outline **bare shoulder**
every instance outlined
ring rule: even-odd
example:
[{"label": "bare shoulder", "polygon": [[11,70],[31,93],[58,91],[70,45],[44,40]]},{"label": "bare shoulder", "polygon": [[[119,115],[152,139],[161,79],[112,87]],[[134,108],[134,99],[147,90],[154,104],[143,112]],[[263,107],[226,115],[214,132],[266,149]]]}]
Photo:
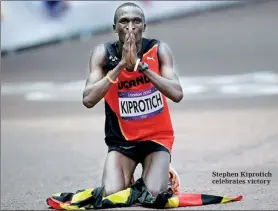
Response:
[{"label": "bare shoulder", "polygon": [[100,44],[96,46],[91,52],[89,60],[89,74],[86,82],[86,86],[85,90],[89,87],[96,82],[100,80],[104,77],[105,73],[105,71],[103,67],[105,63],[106,59],[106,51],[105,46],[104,44]]},{"label": "bare shoulder", "polygon": [[167,43],[162,41],[160,41],[159,44],[159,51],[163,51],[162,52],[166,51],[170,52],[170,49]]},{"label": "bare shoulder", "polygon": [[170,49],[166,43],[162,42],[161,41],[159,47],[158,51],[158,55],[160,67],[160,71],[162,76],[168,79],[174,80],[178,81],[178,74],[177,76],[175,67],[172,53]]},{"label": "bare shoulder", "polygon": [[90,56],[89,63],[90,71],[97,67],[97,68],[101,68],[105,63],[106,55],[106,51],[105,44],[101,43],[102,44],[99,44],[91,51]]},{"label": "bare shoulder", "polygon": [[158,51],[158,55],[160,64],[166,64],[173,65],[173,58],[172,53],[169,47],[166,43],[161,41],[159,45]]}]

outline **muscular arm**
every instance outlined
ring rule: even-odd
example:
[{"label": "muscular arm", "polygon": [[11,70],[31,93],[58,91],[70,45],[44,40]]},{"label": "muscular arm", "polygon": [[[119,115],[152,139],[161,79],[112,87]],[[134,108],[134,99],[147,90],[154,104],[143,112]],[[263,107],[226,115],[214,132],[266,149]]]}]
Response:
[{"label": "muscular arm", "polygon": [[174,70],[172,56],[170,51],[166,45],[167,44],[161,43],[158,54],[160,64],[160,68],[161,76],[154,72],[149,69],[143,72],[143,74],[147,76],[156,88],[163,94],[170,99],[175,102],[179,102],[182,100],[183,96],[183,91],[178,78]]},{"label": "muscular arm", "polygon": [[[105,78],[105,74],[106,74],[102,67],[105,62],[105,48],[103,44],[96,47],[90,58],[89,67],[90,71],[89,75],[87,79],[85,88],[83,92],[83,105],[88,108],[91,108],[95,106],[105,95],[109,89],[111,85],[111,83]],[[109,71],[109,75],[112,80],[116,80],[118,76],[123,68],[121,61],[113,70]]]}]

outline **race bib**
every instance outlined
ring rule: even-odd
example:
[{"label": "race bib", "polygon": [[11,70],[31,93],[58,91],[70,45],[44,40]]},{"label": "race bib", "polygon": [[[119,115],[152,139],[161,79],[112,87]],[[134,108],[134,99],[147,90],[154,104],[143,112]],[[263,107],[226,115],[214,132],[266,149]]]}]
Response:
[{"label": "race bib", "polygon": [[162,112],[163,112],[164,108],[163,100],[162,95],[154,86],[150,89],[142,91],[124,92],[118,92],[119,100],[119,107],[121,118],[125,120],[137,120],[149,118],[157,115]]}]

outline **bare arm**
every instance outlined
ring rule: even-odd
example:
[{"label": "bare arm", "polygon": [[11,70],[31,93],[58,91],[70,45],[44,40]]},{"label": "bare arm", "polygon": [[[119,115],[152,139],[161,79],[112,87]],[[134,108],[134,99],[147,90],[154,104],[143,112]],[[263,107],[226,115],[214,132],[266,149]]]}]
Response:
[{"label": "bare arm", "polygon": [[[83,105],[88,108],[91,108],[95,106],[105,95],[109,89],[111,85],[111,81],[110,83],[105,76],[105,72],[102,67],[105,61],[105,47],[103,44],[96,47],[90,58],[89,67],[90,71],[89,75],[87,79],[85,88],[83,92]],[[123,68],[122,62],[120,62],[115,68],[108,73],[111,79],[115,81]]]},{"label": "bare arm", "polygon": [[156,88],[163,94],[170,99],[175,102],[179,102],[182,100],[183,96],[183,91],[179,81],[178,77],[174,71],[172,54],[166,44],[162,43],[160,44],[158,55],[160,64],[160,68],[161,76],[154,72],[149,69],[143,72],[143,74],[147,76]]}]

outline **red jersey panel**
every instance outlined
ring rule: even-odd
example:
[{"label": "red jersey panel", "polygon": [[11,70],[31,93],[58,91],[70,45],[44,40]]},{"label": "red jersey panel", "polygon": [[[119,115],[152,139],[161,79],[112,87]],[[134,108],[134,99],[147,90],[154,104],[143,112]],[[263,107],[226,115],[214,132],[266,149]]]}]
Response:
[{"label": "red jersey panel", "polygon": [[[109,90],[105,96],[105,100],[109,105],[112,111],[116,114],[121,132],[126,141],[138,141],[151,140],[163,145],[171,151],[174,139],[173,129],[166,97],[159,92],[150,81],[149,79],[137,70],[136,72],[129,72],[124,69],[119,75],[117,84],[112,84]],[[158,44],[156,44],[143,55],[142,61],[148,64],[150,69],[160,75],[158,57]]]}]

